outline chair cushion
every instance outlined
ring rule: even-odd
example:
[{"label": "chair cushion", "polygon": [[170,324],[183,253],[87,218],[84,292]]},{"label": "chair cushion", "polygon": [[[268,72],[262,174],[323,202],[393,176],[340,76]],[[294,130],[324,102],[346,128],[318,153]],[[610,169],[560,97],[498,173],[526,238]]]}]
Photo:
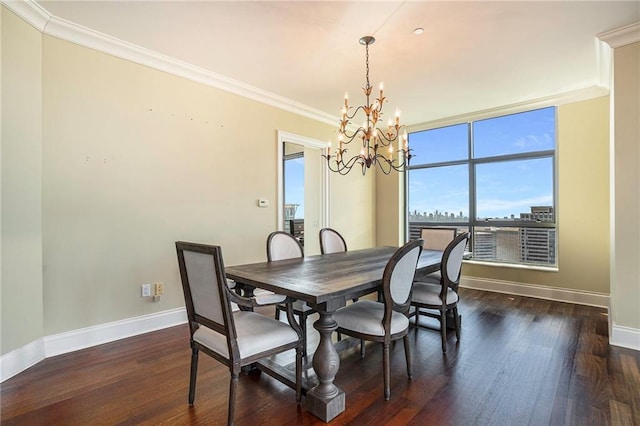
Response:
[{"label": "chair cushion", "polygon": [[309,314],[314,312],[314,310],[305,302],[303,301],[297,300],[293,302],[293,308],[294,312],[298,312],[307,313]]},{"label": "chair cushion", "polygon": [[[432,282],[414,282],[413,286],[412,303],[416,303],[424,305],[430,305],[435,307],[435,310],[443,305],[440,296],[441,287],[439,283],[436,285]],[[459,299],[458,294],[450,288],[447,289],[446,304],[449,305],[457,303]]]},{"label": "chair cushion", "polygon": [[[245,358],[298,340],[298,334],[286,323],[280,322],[272,318],[252,312],[244,311],[237,311],[233,313],[234,317],[237,335],[237,342],[241,358]],[[226,358],[229,358],[227,343],[225,336],[201,325],[192,336],[194,340]]]},{"label": "chair cushion", "polygon": [[281,303],[286,299],[286,296],[278,294],[265,290],[259,289],[255,289],[254,294],[256,303],[260,305],[269,305]]},{"label": "chair cushion", "polygon": [[[339,327],[347,330],[351,330],[360,333],[378,336],[384,336],[385,332],[382,322],[384,314],[384,303],[367,300],[362,300],[346,306],[336,311],[333,316],[337,322]],[[393,311],[391,322],[391,327],[390,334],[396,334],[408,328],[409,324],[408,318],[404,315],[398,312]]]},{"label": "chair cushion", "polygon": [[440,271],[436,271],[428,274],[420,273],[422,274],[416,273],[415,277],[415,281],[422,282],[431,282],[439,285],[441,278],[441,273]]},{"label": "chair cushion", "polygon": [[[277,294],[273,292],[267,290],[256,288],[253,293],[255,298],[256,303],[259,305],[270,305],[274,304],[281,303],[286,299],[286,296]],[[227,284],[230,289],[235,289],[236,285],[235,281],[227,279]],[[231,304],[233,312],[239,310],[237,304],[232,302]]]},{"label": "chair cushion", "polygon": [[421,276],[414,281],[414,284],[428,284],[435,285],[439,287],[440,287],[441,283],[441,276],[440,272],[436,272],[430,274]]}]

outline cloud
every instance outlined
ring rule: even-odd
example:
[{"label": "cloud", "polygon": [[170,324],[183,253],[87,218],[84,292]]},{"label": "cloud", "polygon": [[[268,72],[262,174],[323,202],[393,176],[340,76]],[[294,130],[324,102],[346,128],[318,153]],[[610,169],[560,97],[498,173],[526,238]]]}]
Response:
[{"label": "cloud", "polygon": [[540,149],[553,149],[553,138],[547,133],[545,133],[541,135],[536,135],[532,134],[522,137],[518,139],[514,142],[514,146],[522,150],[530,151]]}]

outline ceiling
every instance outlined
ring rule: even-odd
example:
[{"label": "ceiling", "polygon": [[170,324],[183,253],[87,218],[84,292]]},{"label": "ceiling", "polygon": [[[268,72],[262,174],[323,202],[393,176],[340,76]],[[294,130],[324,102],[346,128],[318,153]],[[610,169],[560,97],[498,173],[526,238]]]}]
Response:
[{"label": "ceiling", "polygon": [[[506,1],[445,1],[364,2],[360,1],[277,2],[265,1],[203,2],[163,1],[38,1],[40,5],[52,15],[247,84],[338,117],[346,90],[353,106],[364,101],[361,89],[365,79],[365,49],[357,42],[362,35],[374,35],[377,40],[370,48],[370,78],[376,94],[379,81],[384,81],[387,119],[399,108],[404,124],[413,124],[520,103],[601,85],[598,43],[594,35],[640,21],[640,1]],[[414,35],[413,30],[418,27],[425,29],[422,35]]]}]

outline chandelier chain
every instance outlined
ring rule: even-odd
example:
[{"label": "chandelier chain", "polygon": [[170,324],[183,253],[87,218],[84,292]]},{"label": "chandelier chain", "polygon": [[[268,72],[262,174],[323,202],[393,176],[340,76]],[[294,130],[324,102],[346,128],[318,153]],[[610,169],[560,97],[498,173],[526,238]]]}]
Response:
[{"label": "chandelier chain", "polygon": [[369,43],[367,43],[366,46],[366,87],[368,88],[370,87],[369,72]]}]

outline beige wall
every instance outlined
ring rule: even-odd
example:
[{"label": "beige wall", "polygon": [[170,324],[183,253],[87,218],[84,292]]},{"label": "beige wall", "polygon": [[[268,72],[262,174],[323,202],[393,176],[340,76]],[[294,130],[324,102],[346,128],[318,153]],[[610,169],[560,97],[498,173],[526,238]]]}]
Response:
[{"label": "beige wall", "polygon": [[304,251],[305,255],[315,255],[320,254],[319,234],[322,224],[322,200],[323,196],[322,187],[322,171],[321,167],[326,166],[319,148],[304,147],[305,162],[304,171],[304,201],[305,205],[304,226],[305,233],[304,246]]},{"label": "beige wall", "polygon": [[[463,274],[468,277],[506,281],[604,293],[609,294],[609,96],[559,106],[557,126],[558,187],[558,250],[559,272],[468,264],[463,265]],[[393,222],[392,218],[394,214],[398,221],[402,220],[396,210],[396,203],[390,200],[399,200],[397,186],[390,180],[380,185],[376,197],[378,234],[386,236],[385,242],[390,243],[397,230],[391,227],[383,231],[379,230]]]},{"label": "beige wall", "polygon": [[[176,307],[183,305],[175,259],[174,241],[182,239],[219,244],[224,247],[225,262],[229,264],[265,260],[265,237],[276,227],[276,129],[328,141],[335,128],[215,89],[46,36],[44,40],[44,91],[43,196],[45,280],[45,335]],[[340,216],[344,228],[351,226],[354,219],[370,215],[372,198],[370,193],[360,199],[360,190],[340,185],[340,193],[332,195],[332,205],[350,205]],[[159,303],[152,303],[139,297],[139,284],[158,281],[166,282],[165,295]],[[261,197],[273,200],[269,209],[258,208],[255,201]],[[371,234],[371,221],[365,221],[363,232]],[[355,198],[359,203],[341,203],[342,198]]]},{"label": "beige wall", "polygon": [[[222,245],[227,265],[265,260],[265,236],[277,228],[277,129],[324,141],[335,135],[335,127],[42,34],[3,8],[2,45],[3,125],[9,122],[8,109],[21,125],[15,133],[3,126],[2,210],[2,249],[16,254],[3,259],[2,355],[40,337],[180,307],[184,305],[177,269],[174,242],[181,239]],[[354,248],[373,245],[373,198],[371,178],[331,176],[331,203],[335,227],[357,230],[344,233]],[[165,282],[165,295],[156,303],[140,298],[140,283]],[[11,240],[4,226],[10,219],[20,225],[10,227],[16,238]],[[270,208],[257,208],[257,199],[271,199]],[[14,95],[4,83],[11,79],[11,91],[22,90]],[[8,261],[16,264],[14,269],[4,268]]]},{"label": "beige wall", "polygon": [[613,323],[618,326],[622,326],[640,330],[640,118],[640,43],[635,43],[614,49],[614,93],[613,100],[614,122],[614,150],[615,190],[614,197],[615,207],[613,244],[614,248],[614,260],[612,266],[612,287],[611,310]]},{"label": "beige wall", "polygon": [[[394,172],[387,175],[377,170],[375,179],[376,191],[376,200],[375,198],[376,212],[375,220],[376,226],[376,245],[400,245],[404,243],[404,228],[402,224],[404,221],[404,203],[402,195],[403,182],[405,178],[404,174]],[[387,194],[398,194],[398,196],[390,196]]]},{"label": "beige wall", "polygon": [[41,90],[42,70],[40,33],[4,8],[0,8],[2,12],[1,43],[2,66],[1,81],[2,124],[1,135],[1,249],[2,257],[1,280],[1,354],[6,353],[25,345],[42,336],[43,326],[42,230],[41,181],[41,142],[42,134],[41,121],[42,101]]},{"label": "beige wall", "polygon": [[[329,225],[342,234],[350,250],[372,247],[376,245],[374,215],[375,208],[374,201],[375,190],[374,174],[370,171],[363,177],[360,171],[355,169],[347,175],[343,176],[331,172],[329,185],[331,196]],[[333,135],[335,140],[335,131]]]}]

